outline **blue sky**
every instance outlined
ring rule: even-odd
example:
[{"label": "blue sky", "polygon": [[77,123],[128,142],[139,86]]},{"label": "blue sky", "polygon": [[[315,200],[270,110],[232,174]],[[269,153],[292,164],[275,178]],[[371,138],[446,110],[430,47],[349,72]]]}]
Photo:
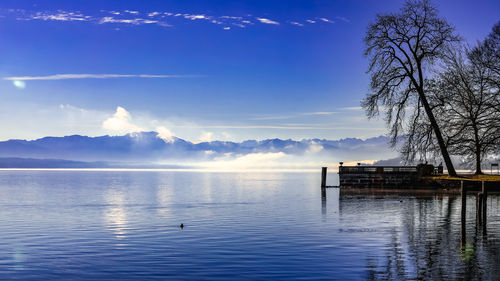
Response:
[{"label": "blue sky", "polygon": [[[367,61],[363,56],[363,37],[367,25],[378,13],[397,11],[404,1],[312,1],[37,1],[3,0],[0,5],[0,32],[2,40],[0,47],[0,139],[22,138],[31,139],[46,136],[119,134],[140,130],[160,130],[167,136],[174,135],[191,141],[281,138],[285,139],[320,138],[370,137],[385,134],[385,127],[381,120],[368,121],[358,103],[368,91]],[[443,15],[470,44],[483,39],[499,19],[500,1],[453,1],[435,1]]]}]

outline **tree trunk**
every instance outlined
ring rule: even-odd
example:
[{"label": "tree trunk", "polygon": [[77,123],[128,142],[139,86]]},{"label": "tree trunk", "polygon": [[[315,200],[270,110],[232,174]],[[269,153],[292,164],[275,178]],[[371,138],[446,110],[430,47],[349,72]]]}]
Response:
[{"label": "tree trunk", "polygon": [[481,165],[481,155],[480,151],[476,149],[476,171],[475,173],[476,175],[483,174],[482,172]]},{"label": "tree trunk", "polygon": [[482,174],[481,165],[481,147],[479,143],[479,136],[477,127],[473,125],[475,141],[475,145],[476,149],[475,148],[476,160],[476,170],[475,174],[477,175]]},{"label": "tree trunk", "polygon": [[448,172],[449,176],[458,176],[455,170],[446,146],[443,139],[442,135],[436,120],[430,107],[423,91],[423,89],[419,89],[418,91],[420,99],[421,100],[430,122],[433,130],[436,136],[442,155],[443,159],[445,162]]}]

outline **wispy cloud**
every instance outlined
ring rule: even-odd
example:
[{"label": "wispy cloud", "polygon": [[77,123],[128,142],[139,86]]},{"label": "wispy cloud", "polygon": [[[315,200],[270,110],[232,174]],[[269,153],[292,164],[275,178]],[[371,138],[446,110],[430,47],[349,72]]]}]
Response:
[{"label": "wispy cloud", "polygon": [[[182,20],[192,22],[190,21],[203,22],[209,24],[218,25],[225,30],[230,30],[229,26],[236,26],[244,29],[248,25],[254,25],[256,22],[271,25],[280,25],[281,21],[287,24],[297,26],[304,26],[304,23],[314,24],[325,23],[334,23],[334,20],[324,17],[317,17],[313,19],[284,19],[278,20],[261,17],[257,17],[247,14],[245,16],[235,15],[223,15],[187,13],[181,13],[173,11],[152,11],[120,10],[101,10],[97,13],[85,14],[79,11],[66,11],[62,10],[48,11],[32,11],[20,9],[8,9],[6,10],[0,10],[0,17],[11,15],[17,20],[22,20],[26,21],[33,20],[49,21],[70,22],[86,22],[103,25],[105,24],[140,25],[156,25],[164,27],[171,27],[173,22],[177,25]],[[334,17],[337,21],[350,22],[350,20],[344,17]]]},{"label": "wispy cloud", "polygon": [[324,148],[321,144],[315,141],[311,141],[311,142],[308,149],[307,150],[308,153],[317,153],[323,150]]},{"label": "wispy cloud", "polygon": [[348,18],[337,16],[336,19],[343,21],[348,23],[351,22]]},{"label": "wispy cloud", "polygon": [[342,110],[361,110],[364,108],[357,106],[355,107],[345,107],[339,108]]},{"label": "wispy cloud", "polygon": [[32,15],[25,19],[37,20],[41,20],[48,21],[46,20],[55,21],[89,21],[93,18],[90,16],[84,15],[80,13],[61,11],[63,10],[59,10],[54,13],[46,12],[37,12],[33,15]]},{"label": "wispy cloud", "polygon": [[317,18],[320,20],[324,22],[331,23],[335,23],[335,22],[329,19],[322,17],[321,18]]},{"label": "wispy cloud", "polygon": [[237,16],[221,16],[218,18],[225,19],[232,19],[237,20],[241,20],[244,18]]},{"label": "wispy cloud", "polygon": [[302,26],[300,27],[304,26],[304,25],[300,23],[295,21],[291,21],[290,24],[298,26]]},{"label": "wispy cloud", "polygon": [[54,74],[56,75],[40,76],[23,76],[7,77],[3,77],[3,80],[17,81],[40,80],[55,80],[78,79],[99,79],[122,78],[189,78],[202,77],[199,75],[166,75],[144,74]]},{"label": "wispy cloud", "polygon": [[236,170],[252,168],[263,168],[278,167],[279,165],[278,161],[286,157],[288,155],[283,152],[270,152],[268,153],[249,153],[251,154],[233,156],[232,153],[229,153],[220,157],[216,157],[216,158],[209,162],[205,162],[197,163],[197,165],[201,166],[208,169],[223,170]]},{"label": "wispy cloud", "polygon": [[205,15],[201,14],[202,15],[192,14],[185,14],[182,16],[186,19],[195,20],[205,19],[203,20],[209,20],[212,18]]},{"label": "wispy cloud", "polygon": [[132,14],[136,15],[140,13],[138,11],[128,10],[124,10],[124,12],[131,14]]},{"label": "wispy cloud", "polygon": [[280,120],[296,118],[301,118],[304,116],[328,116],[336,113],[338,112],[325,111],[323,112],[309,112],[295,113],[287,115],[269,115],[259,116],[251,118],[248,119],[250,120]]},{"label": "wispy cloud", "polygon": [[213,140],[214,134],[213,132],[203,132],[198,141],[198,143],[205,142],[209,142]]},{"label": "wispy cloud", "polygon": [[276,125],[205,125],[174,125],[171,127],[182,128],[186,128],[209,129],[267,129],[290,130],[353,130],[355,131],[362,130],[377,131],[384,130],[387,128],[381,127],[370,127],[348,126],[306,126],[298,126]]},{"label": "wispy cloud", "polygon": [[157,137],[162,139],[166,142],[172,143],[173,141],[174,143],[174,134],[167,128],[163,126],[156,127]]},{"label": "wispy cloud", "polygon": [[324,111],[324,112],[319,111],[321,112],[309,112],[301,113],[301,115],[331,115],[339,112]]},{"label": "wispy cloud", "polygon": [[265,18],[255,18],[262,23],[267,24],[279,25],[279,22],[275,21]]},{"label": "wispy cloud", "polygon": [[168,26],[169,25],[165,23],[161,23],[155,20],[151,20],[139,18],[131,19],[116,19],[112,17],[103,17],[99,22],[100,24],[109,23],[120,23],[137,25],[146,24],[160,24],[164,26]]}]

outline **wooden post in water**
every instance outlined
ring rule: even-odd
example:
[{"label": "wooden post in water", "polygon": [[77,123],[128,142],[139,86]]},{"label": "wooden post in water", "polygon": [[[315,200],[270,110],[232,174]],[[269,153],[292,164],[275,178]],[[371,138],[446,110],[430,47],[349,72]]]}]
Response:
[{"label": "wooden post in water", "polygon": [[486,229],[487,221],[487,189],[484,181],[482,181],[482,192],[483,196],[482,197],[483,201],[482,206],[482,221],[483,231],[483,235],[486,235],[487,227]]},{"label": "wooden post in water", "polygon": [[326,199],[327,201],[326,194],[326,188],[321,188],[321,195],[322,211],[322,215],[326,215]]},{"label": "wooden post in water", "polygon": [[483,196],[482,192],[481,192],[477,194],[476,211],[477,221],[477,225],[480,226],[482,225],[482,212]]},{"label": "wooden post in water", "polygon": [[467,192],[466,187],[463,182],[464,181],[460,181],[461,189],[461,244],[464,245],[465,245],[466,241],[466,196]]},{"label": "wooden post in water", "polygon": [[327,167],[322,167],[321,184],[321,188],[324,189],[326,188],[326,183],[327,171]]}]

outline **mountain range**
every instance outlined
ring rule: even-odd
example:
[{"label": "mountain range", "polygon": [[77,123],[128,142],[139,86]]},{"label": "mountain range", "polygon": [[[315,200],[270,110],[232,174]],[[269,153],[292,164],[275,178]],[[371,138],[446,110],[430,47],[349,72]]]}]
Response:
[{"label": "mountain range", "polygon": [[54,159],[64,159],[61,165],[79,166],[79,163],[63,163],[68,161],[101,162],[94,165],[100,166],[108,165],[103,162],[121,162],[151,163],[169,160],[176,160],[198,159],[209,160],[228,155],[238,156],[259,153],[282,153],[295,156],[312,155],[324,156],[334,154],[338,159],[345,157],[355,159],[375,159],[368,157],[360,157],[360,155],[379,155],[378,159],[383,159],[390,155],[392,151],[388,146],[388,138],[383,136],[365,139],[349,138],[337,140],[315,139],[291,140],[273,139],[259,140],[248,140],[240,142],[224,141],[216,141],[195,143],[174,137],[168,140],[161,139],[156,132],[140,132],[117,136],[109,136],[109,135],[94,137],[75,135],[60,137],[46,137],[34,140],[24,140],[14,139],[0,142],[0,157],[4,159],[0,162],[0,166],[4,167],[16,161],[26,163],[18,159],[47,160]]}]

